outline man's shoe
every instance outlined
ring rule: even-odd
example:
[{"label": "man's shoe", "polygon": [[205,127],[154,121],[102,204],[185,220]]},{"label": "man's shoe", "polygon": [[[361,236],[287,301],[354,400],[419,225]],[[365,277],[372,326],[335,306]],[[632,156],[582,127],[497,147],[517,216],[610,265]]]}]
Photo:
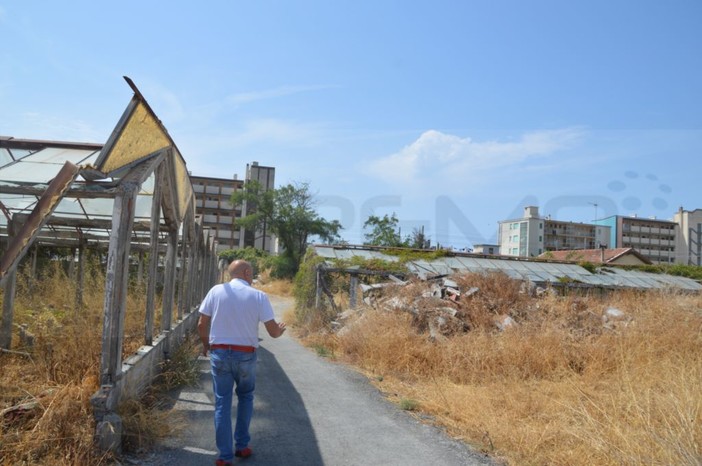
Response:
[{"label": "man's shoe", "polygon": [[235,452],[235,456],[238,457],[242,458],[246,458],[252,455],[252,449],[248,447],[246,447],[238,451],[237,449]]},{"label": "man's shoe", "polygon": [[232,463],[229,461],[224,460],[220,459],[217,459],[215,465],[216,466],[232,466]]}]

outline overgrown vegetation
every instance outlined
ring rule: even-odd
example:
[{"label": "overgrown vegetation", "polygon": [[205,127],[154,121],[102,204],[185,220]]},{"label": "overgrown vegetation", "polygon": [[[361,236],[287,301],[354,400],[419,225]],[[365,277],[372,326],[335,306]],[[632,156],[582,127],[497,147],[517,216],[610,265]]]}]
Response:
[{"label": "overgrown vegetation", "polygon": [[652,265],[628,265],[622,267],[628,270],[638,270],[643,272],[656,273],[663,273],[671,275],[687,277],[696,280],[702,280],[702,267],[693,265],[675,264],[654,264]]},{"label": "overgrown vegetation", "polygon": [[[463,291],[475,287],[478,291],[453,304],[443,299],[444,305],[455,310],[463,324],[446,338],[430,338],[429,320],[438,301],[420,297],[428,285],[422,282],[388,288],[380,303],[412,302],[417,314],[386,306],[365,307],[346,321],[343,331],[333,331],[330,326],[317,326],[304,333],[309,344],[328,349],[337,359],[359,366],[377,386],[407,410],[405,399],[413,401],[413,408],[428,413],[457,437],[511,465],[602,465],[699,464],[702,457],[702,301],[700,294],[687,294],[670,291],[622,291],[603,296],[561,296],[551,293],[532,296],[516,281],[497,274],[452,276]],[[607,322],[606,310],[617,308],[626,318]],[[313,309],[299,310],[306,322],[315,321]],[[514,323],[508,327],[496,325],[508,315]],[[326,308],[318,319],[334,318]]]},{"label": "overgrown vegetation", "polygon": [[[99,388],[99,369],[101,349],[105,276],[98,257],[93,255],[87,259],[82,304],[76,305],[76,281],[72,275],[76,273],[64,262],[53,260],[38,268],[38,276],[33,279],[27,268],[23,268],[18,275],[14,317],[13,353],[0,353],[0,464],[15,465],[29,464],[90,465],[109,464],[113,459],[93,448],[94,423],[90,398]],[[121,407],[125,432],[125,449],[142,447],[175,425],[172,419],[167,420],[151,397],[139,402],[130,402]],[[132,354],[143,344],[146,301],[145,283],[138,285],[135,280],[130,286],[126,308],[123,359]],[[188,358],[179,351],[164,369],[159,385],[164,389],[191,380],[192,372],[184,362]],[[159,328],[161,303],[157,302],[154,328]]]}]

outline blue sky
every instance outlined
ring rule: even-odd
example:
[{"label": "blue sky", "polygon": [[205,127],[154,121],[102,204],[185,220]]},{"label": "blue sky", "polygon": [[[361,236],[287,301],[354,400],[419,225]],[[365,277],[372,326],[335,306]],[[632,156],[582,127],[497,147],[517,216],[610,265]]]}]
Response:
[{"label": "blue sky", "polygon": [[497,221],[521,216],[524,205],[539,205],[541,214],[562,220],[583,221],[618,213],[669,219],[678,208],[702,208],[699,184],[702,165],[702,1],[572,1],[351,1],[65,2],[0,0],[0,135],[22,138],[105,142],[133,94],[121,76],[131,76],[175,141],[193,174],[220,177],[243,176],[247,162],[276,166],[277,185],[307,181],[318,196],[320,214],[343,221],[345,239],[355,244],[363,240],[362,224],[369,215],[398,214],[404,234],[421,225],[435,242],[460,248],[496,240]]}]

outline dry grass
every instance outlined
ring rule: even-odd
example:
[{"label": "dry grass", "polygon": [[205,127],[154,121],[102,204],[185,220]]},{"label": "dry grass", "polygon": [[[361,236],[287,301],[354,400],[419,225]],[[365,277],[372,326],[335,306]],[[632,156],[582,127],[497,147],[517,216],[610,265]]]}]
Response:
[{"label": "dry grass", "polygon": [[[89,399],[97,391],[101,349],[104,291],[104,275],[96,262],[90,262],[86,271],[82,305],[76,306],[75,280],[66,273],[60,263],[54,262],[36,279],[31,279],[25,271],[18,276],[14,316],[13,350],[28,353],[28,355],[0,353],[0,411],[9,410],[0,419],[0,464],[50,464],[65,465],[106,464],[112,459],[93,449],[94,422]],[[124,357],[131,355],[144,343],[145,293],[143,288],[132,284],[129,293],[125,323]],[[137,416],[127,416],[123,420],[128,429],[137,421],[136,426],[142,425]],[[155,329],[159,328],[161,303],[156,303]],[[20,325],[29,336],[20,339]],[[151,419],[157,416],[152,412]]]},{"label": "dry grass", "polygon": [[291,297],[293,294],[293,284],[291,280],[277,279],[269,279],[265,280],[261,280],[254,286],[269,294],[284,297]]},{"label": "dry grass", "polygon": [[[471,330],[436,342],[429,340],[421,320],[407,312],[367,310],[338,334],[317,335],[312,343],[329,348],[335,356],[359,366],[384,391],[402,399],[417,400],[420,410],[431,414],[455,436],[513,465],[700,465],[702,459],[702,297],[671,292],[617,293],[606,298],[558,297],[530,298],[499,277],[466,277],[460,280],[463,286],[481,281],[479,294],[457,307]],[[601,316],[609,305],[624,311],[629,319],[610,329],[603,328]],[[519,323],[503,332],[495,330],[494,318],[507,314]],[[398,293],[416,293],[411,288]]]}]

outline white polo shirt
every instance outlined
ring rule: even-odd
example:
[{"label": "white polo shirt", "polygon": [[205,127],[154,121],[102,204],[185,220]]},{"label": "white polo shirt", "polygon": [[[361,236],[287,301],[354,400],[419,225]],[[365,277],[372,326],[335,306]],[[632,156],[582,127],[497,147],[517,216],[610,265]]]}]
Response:
[{"label": "white polo shirt", "polygon": [[241,345],[258,347],[258,332],[259,322],[265,322],[274,319],[274,313],[267,295],[262,291],[252,288],[246,281],[236,278],[227,283],[217,285],[210,289],[200,306],[199,313],[212,317],[209,336],[209,344],[220,344]]}]

